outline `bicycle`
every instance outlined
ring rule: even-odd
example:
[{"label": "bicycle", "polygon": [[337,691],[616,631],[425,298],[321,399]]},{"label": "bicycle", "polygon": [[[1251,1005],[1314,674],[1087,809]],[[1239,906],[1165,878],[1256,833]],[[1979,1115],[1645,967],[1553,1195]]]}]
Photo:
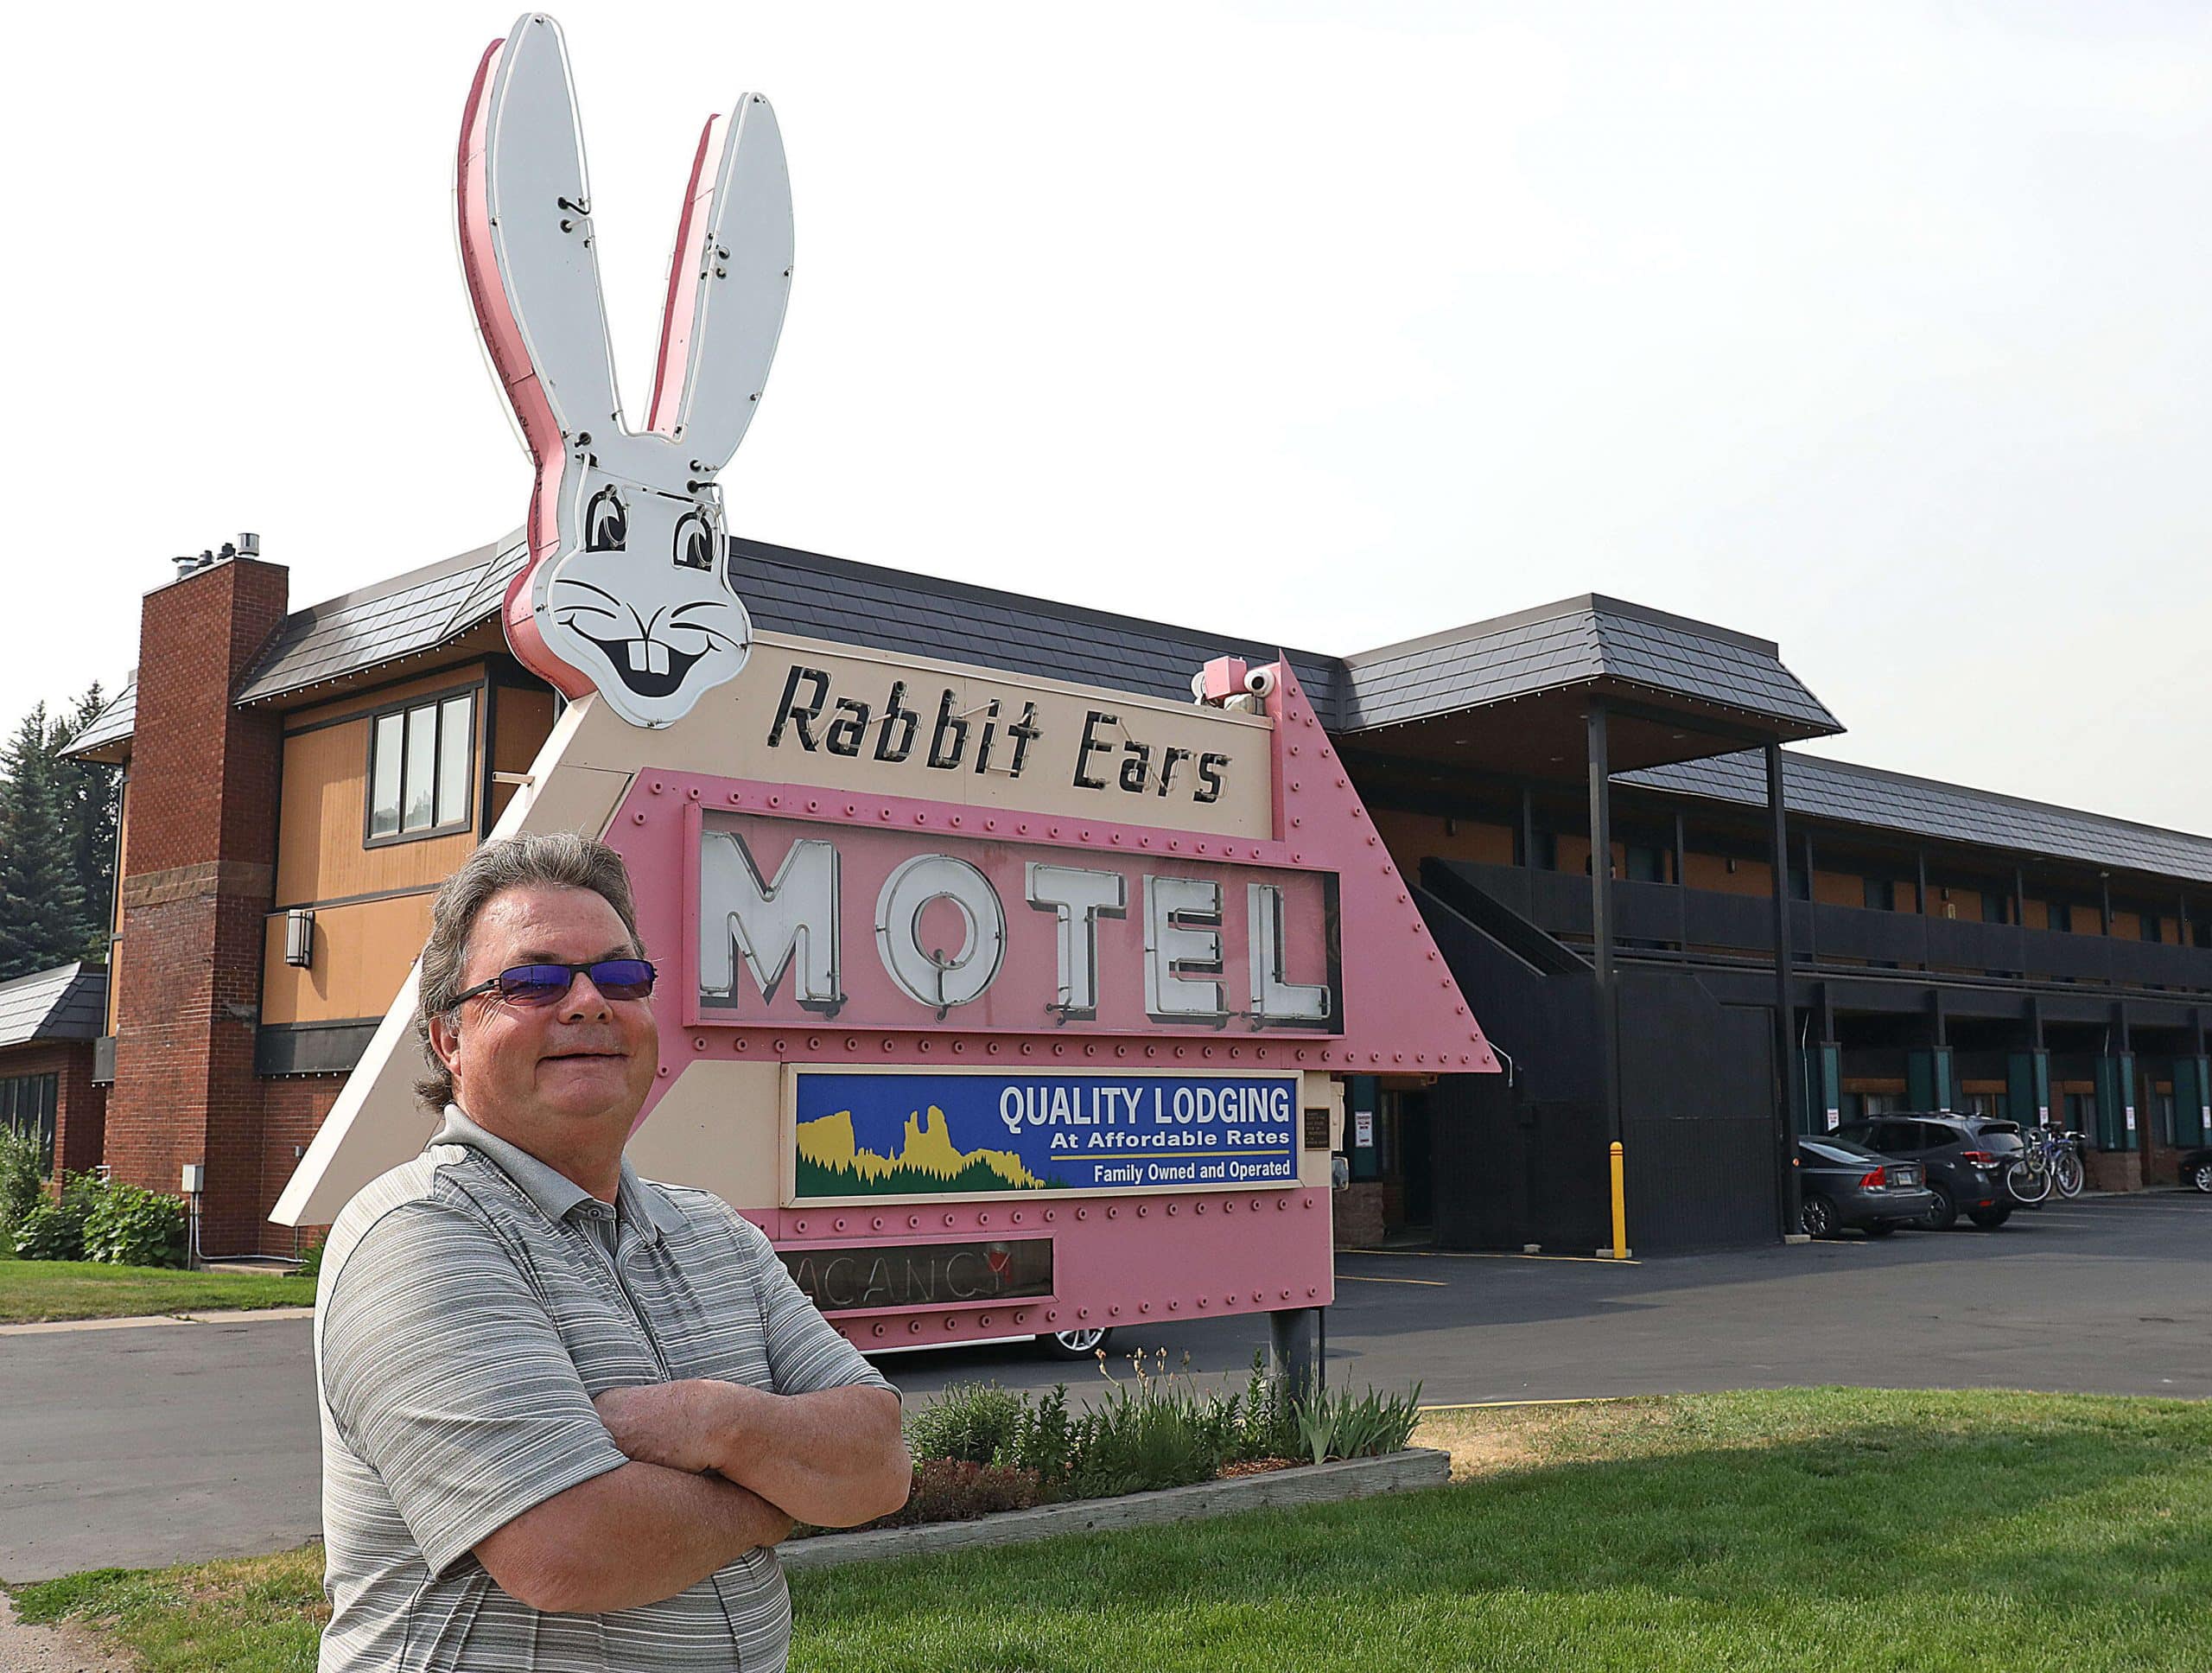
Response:
[{"label": "bicycle", "polygon": [[2008,1194],[2023,1205],[2037,1205],[2049,1198],[2054,1186],[2053,1171],[2049,1165],[2047,1150],[2031,1141],[2017,1155],[2005,1171],[2005,1184]]},{"label": "bicycle", "polygon": [[2083,1154],[2087,1141],[2084,1134],[2069,1131],[2052,1139],[2051,1169],[2055,1184],[2062,1197],[2069,1199],[2079,1196],[2085,1187],[2086,1177]]},{"label": "bicycle", "polygon": [[2070,1132],[2062,1134],[2046,1127],[2028,1130],[2021,1154],[2006,1171],[2005,1183],[2008,1193],[2022,1204],[2031,1205],[2044,1201],[2055,1192],[2064,1200],[2078,1197],[2084,1187],[2085,1174],[2080,1149],[2083,1135]]}]

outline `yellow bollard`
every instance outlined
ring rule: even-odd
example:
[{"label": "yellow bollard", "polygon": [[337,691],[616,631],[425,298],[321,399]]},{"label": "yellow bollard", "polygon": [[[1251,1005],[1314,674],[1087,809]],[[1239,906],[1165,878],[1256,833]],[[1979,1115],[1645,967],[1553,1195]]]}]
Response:
[{"label": "yellow bollard", "polygon": [[1616,1140],[1610,1147],[1610,1161],[1612,1238],[1611,1258],[1625,1261],[1630,1256],[1626,1237],[1624,1186],[1624,1157],[1623,1143]]}]

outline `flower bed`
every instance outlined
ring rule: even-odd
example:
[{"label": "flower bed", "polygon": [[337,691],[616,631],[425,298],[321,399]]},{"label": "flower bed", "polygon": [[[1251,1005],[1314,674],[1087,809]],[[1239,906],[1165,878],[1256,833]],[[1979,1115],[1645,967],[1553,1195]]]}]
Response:
[{"label": "flower bed", "polygon": [[979,1384],[950,1387],[907,1420],[907,1441],[914,1462],[913,1486],[905,1507],[868,1528],[907,1528],[1268,1474],[1300,1464],[1374,1457],[1403,1451],[1418,1417],[1419,1385],[1405,1395],[1291,1389],[1256,1357],[1243,1390],[1227,1395],[1199,1391],[1190,1377],[1187,1354],[1179,1372],[1167,1372],[1165,1350],[1130,1355],[1131,1376],[1116,1377],[1103,1352],[1097,1356],[1109,1390],[1088,1408],[1071,1408],[1065,1384],[1041,1395]]}]

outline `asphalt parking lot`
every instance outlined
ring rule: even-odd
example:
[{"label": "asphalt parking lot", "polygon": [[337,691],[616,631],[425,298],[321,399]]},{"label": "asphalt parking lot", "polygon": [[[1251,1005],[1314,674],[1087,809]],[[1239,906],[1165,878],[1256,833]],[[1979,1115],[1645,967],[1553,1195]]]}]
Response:
[{"label": "asphalt parking lot", "polygon": [[[1326,1345],[1332,1380],[1396,1388],[1421,1381],[1425,1404],[1448,1404],[1824,1384],[1906,1387],[2003,1387],[2202,1397],[2212,1396],[2212,1199],[2170,1193],[2025,1210],[1999,1231],[1956,1231],[1664,1258],[1624,1266],[1601,1261],[1412,1252],[1342,1255]],[[317,1532],[319,1482],[308,1320],[243,1318],[224,1322],[0,1336],[0,1578],[20,1581],[103,1565],[138,1566],[280,1549]],[[1050,1363],[1024,1347],[1001,1346],[885,1358],[881,1364],[912,1403],[954,1381],[988,1378],[1020,1386],[1096,1383],[1099,1367]],[[1240,1377],[1266,1333],[1252,1318],[1162,1326],[1116,1339],[1116,1357],[1141,1347],[1208,1376]]]},{"label": "asphalt parking lot", "polygon": [[[1837,1384],[1898,1387],[1993,1387],[2212,1397],[2212,1198],[2164,1193],[2023,1209],[1999,1231],[1903,1231],[1878,1243],[1851,1233],[1833,1241],[1617,1263],[1590,1259],[1415,1252],[1340,1255],[1327,1342],[1330,1378],[1389,1387],[1421,1381],[1424,1404],[1446,1404]],[[979,1375],[1029,1387],[1097,1373],[1052,1364],[1014,1349],[888,1357],[880,1363],[910,1397]],[[1117,1335],[1112,1351],[1164,1347],[1203,1371],[1237,1371],[1267,1338],[1261,1321],[1230,1319]]]}]

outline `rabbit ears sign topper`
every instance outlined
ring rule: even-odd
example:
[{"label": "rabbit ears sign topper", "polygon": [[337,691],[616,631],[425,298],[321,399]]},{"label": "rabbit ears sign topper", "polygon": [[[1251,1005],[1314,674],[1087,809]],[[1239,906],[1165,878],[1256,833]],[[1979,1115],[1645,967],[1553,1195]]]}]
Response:
[{"label": "rabbit ears sign topper", "polygon": [[671,266],[654,387],[643,428],[627,424],[617,391],[594,243],[592,205],[563,38],[550,16],[531,13],[486,51],[469,97],[459,151],[456,194],[462,264],[482,337],[536,467],[527,530],[531,560],[505,595],[505,633],[517,657],[572,700],[596,690],[616,713],[636,727],[665,728],[744,666],[753,642],[749,615],[730,584],[718,473],[735,453],[759,401],[784,319],[794,250],[788,176],[777,120],[765,99],[747,93],[705,124],[683,200]]}]

